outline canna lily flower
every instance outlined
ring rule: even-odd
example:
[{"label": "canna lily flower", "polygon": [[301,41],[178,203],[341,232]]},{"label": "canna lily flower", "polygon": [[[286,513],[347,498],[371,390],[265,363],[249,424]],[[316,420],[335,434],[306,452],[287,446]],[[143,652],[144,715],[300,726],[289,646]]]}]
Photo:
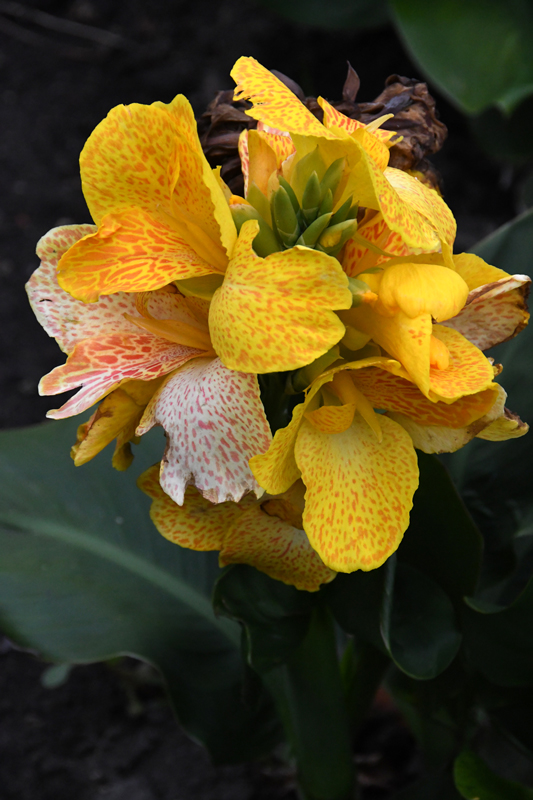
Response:
[{"label": "canna lily flower", "polygon": [[[505,408],[505,391],[493,380],[498,370],[482,351],[516,334],[528,321],[525,298],[530,279],[505,273],[468,254],[452,255],[456,221],[439,194],[412,175],[387,166],[394,134],[379,127],[386,117],[366,125],[346,117],[320,97],[321,122],[275,76],[249,57],[235,64],[236,97],[250,99],[257,130],[243,131],[239,143],[246,196],[233,195],[203,155],[190,104],[180,95],[172,103],[114,108],[89,138],[81,157],[82,185],[96,226],[69,226],[49,232],[38,247],[43,262],[28,284],[30,301],[42,325],[68,355],[67,362],[43,378],[39,389],[47,395],[78,388],[78,393],[49,416],[61,419],[101,403],[79,432],[73,455],[76,464],[85,463],[116,437],[114,465],[123,470],[131,461],[130,443],[158,424],[165,429],[168,444],[162,461],[140,478],[140,487],[152,498],[152,518],[162,534],[184,547],[220,551],[220,564],[249,563],[282,581],[313,592],[340,572],[377,568],[396,550],[407,527],[419,475],[415,447],[429,452],[453,452],[476,436],[497,440],[523,435],[528,427]],[[261,402],[258,375],[264,399],[276,393],[276,414],[268,404],[274,439]],[[287,424],[290,393],[303,395]]]}]

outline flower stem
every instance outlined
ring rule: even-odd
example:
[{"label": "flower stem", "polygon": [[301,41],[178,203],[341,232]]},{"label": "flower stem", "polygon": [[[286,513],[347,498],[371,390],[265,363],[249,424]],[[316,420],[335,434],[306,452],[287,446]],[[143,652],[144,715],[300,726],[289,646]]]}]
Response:
[{"label": "flower stem", "polygon": [[352,800],[355,796],[355,771],[351,749],[349,726],[346,712],[342,682],[337,655],[334,628],[329,610],[325,607],[319,607],[314,610],[306,638],[285,664],[266,673],[263,677],[274,698],[289,743],[297,763],[301,791],[304,800]]}]

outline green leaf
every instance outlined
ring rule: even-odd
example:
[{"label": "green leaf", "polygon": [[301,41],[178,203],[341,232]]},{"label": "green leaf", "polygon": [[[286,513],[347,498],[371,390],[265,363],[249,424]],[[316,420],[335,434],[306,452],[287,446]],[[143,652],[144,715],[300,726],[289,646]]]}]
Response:
[{"label": "green leaf", "polygon": [[312,610],[318,599],[318,594],[298,590],[272,578],[250,566],[242,564],[229,567],[217,581],[214,596],[215,611],[243,623],[248,662],[257,672],[264,672],[284,663],[292,652],[300,645],[306,635]]},{"label": "green leaf", "polygon": [[77,419],[0,433],[0,626],[17,642],[36,649],[51,661],[75,663],[106,659],[119,654],[133,654],[161,668],[181,722],[190,733],[205,743],[217,761],[243,759],[263,750],[273,742],[277,726],[264,697],[252,710],[241,699],[245,671],[240,652],[240,636],[237,624],[214,616],[210,601],[211,588],[219,572],[215,555],[188,551],[171,544],[158,533],[148,517],[149,500],[136,488],[135,475],[160,458],[165,443],[160,432],[144,440],[133,468],[126,474],[113,471],[106,452],[89,464],[76,470],[68,454],[76,435]]},{"label": "green leaf", "polygon": [[470,751],[463,751],[456,760],[454,766],[454,779],[461,796],[467,800],[533,800],[533,791],[517,783],[509,781],[495,774],[480,757]]},{"label": "green leaf", "polygon": [[531,46],[533,35],[533,7],[530,0],[509,0],[505,3],[494,0],[438,0],[430,4],[425,0],[390,0],[399,32],[411,53],[429,79],[446,95],[464,111],[475,114],[492,105],[496,105],[509,114],[524,98],[533,93],[533,53]]},{"label": "green leaf", "polygon": [[502,686],[524,686],[533,684],[533,579],[531,579],[526,588],[512,604],[502,610],[485,606],[478,601],[471,600],[463,615],[463,628],[465,648],[469,662],[490,680]]},{"label": "green leaf", "polygon": [[386,583],[382,614],[382,637],[394,662],[404,673],[420,680],[427,680],[435,677],[445,670],[455,658],[461,644],[461,635],[456,625],[453,606],[449,598],[438,584],[418,570],[399,561],[395,571],[389,569],[390,578]]},{"label": "green leaf", "polygon": [[409,527],[398,550],[398,559],[416,568],[438,583],[457,606],[462,605],[462,597],[474,593],[479,575],[483,543],[482,537],[465,507],[445,468],[436,457],[418,451],[418,460],[420,472],[420,482],[415,497]]},{"label": "green leaf", "polygon": [[295,22],[316,27],[327,30],[362,30],[385,24],[389,19],[388,4],[383,0],[331,0],[326,4],[321,0],[261,0],[264,6]]}]

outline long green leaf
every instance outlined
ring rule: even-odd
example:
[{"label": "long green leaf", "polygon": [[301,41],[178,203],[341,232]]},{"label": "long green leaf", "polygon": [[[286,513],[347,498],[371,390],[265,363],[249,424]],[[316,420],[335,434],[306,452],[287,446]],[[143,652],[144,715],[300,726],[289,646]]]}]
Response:
[{"label": "long green leaf", "polygon": [[107,452],[86,466],[76,469],[69,456],[69,446],[75,438],[76,421],[46,423],[41,426],[0,433],[0,625],[15,640],[38,650],[47,658],[60,662],[80,662],[98,660],[125,653],[136,655],[158,666],[164,674],[180,720],[192,734],[207,744],[215,760],[236,760],[261,750],[274,732],[274,723],[264,702],[253,711],[245,706],[240,698],[244,673],[240,649],[240,634],[237,624],[214,616],[209,597],[219,571],[215,555],[183,550],[162,538],[149,519],[149,500],[136,488],[135,475],[161,457],[165,442],[160,432],[143,443],[132,472],[124,474],[112,470]]}]

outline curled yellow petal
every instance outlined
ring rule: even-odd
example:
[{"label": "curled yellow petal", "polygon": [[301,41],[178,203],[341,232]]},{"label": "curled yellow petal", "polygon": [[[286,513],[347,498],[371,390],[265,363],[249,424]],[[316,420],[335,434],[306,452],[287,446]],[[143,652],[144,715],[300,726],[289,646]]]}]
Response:
[{"label": "curled yellow petal", "polygon": [[466,282],[454,271],[445,267],[431,264],[406,263],[395,265],[385,269],[379,288],[379,299],[386,309],[393,312],[401,310],[409,317],[413,318],[428,312],[436,322],[440,322],[456,315],[465,304],[469,291]]}]

